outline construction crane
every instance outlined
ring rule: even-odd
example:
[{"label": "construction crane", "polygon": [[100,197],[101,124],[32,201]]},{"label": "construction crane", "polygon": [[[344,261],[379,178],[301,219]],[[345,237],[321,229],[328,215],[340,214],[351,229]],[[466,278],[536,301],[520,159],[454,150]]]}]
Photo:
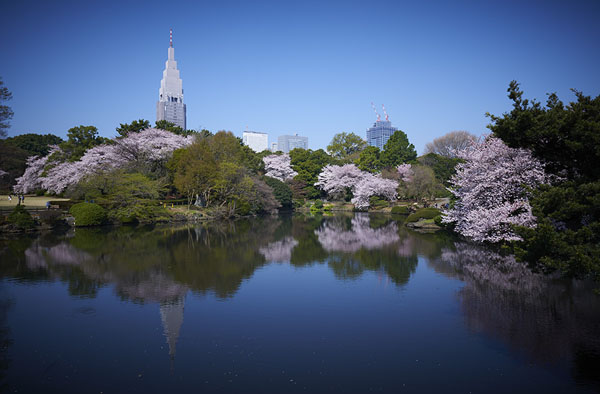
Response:
[{"label": "construction crane", "polygon": [[380,122],[381,121],[381,117],[380,116],[376,109],[376,108],[373,102],[371,102],[371,105],[377,117],[376,122]]},{"label": "construction crane", "polygon": [[388,121],[389,121],[389,117],[385,109],[385,107],[383,103],[382,105],[383,111],[385,116],[385,120]]}]

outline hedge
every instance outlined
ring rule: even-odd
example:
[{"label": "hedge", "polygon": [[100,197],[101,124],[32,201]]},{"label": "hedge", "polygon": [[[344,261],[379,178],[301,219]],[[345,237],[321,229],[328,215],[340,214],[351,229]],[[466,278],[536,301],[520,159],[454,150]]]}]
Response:
[{"label": "hedge", "polygon": [[435,208],[423,208],[409,215],[406,220],[408,222],[416,222],[421,219],[432,219],[441,214],[441,211]]},{"label": "hedge", "polygon": [[107,217],[105,209],[97,204],[93,203],[81,202],[83,203],[78,203],[72,206],[69,212],[75,217],[75,226],[91,226],[103,224],[106,220]]}]

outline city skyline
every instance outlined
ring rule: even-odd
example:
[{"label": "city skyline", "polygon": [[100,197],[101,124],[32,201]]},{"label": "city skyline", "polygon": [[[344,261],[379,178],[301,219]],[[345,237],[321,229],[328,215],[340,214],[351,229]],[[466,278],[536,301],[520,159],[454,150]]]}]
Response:
[{"label": "city skyline", "polygon": [[397,4],[393,2],[359,3],[231,3],[227,5],[174,3],[166,13],[162,2],[100,3],[40,2],[6,4],[6,27],[10,34],[2,52],[2,79],[14,98],[7,103],[16,112],[7,135],[12,136],[29,132],[55,134],[64,138],[68,129],[82,124],[96,126],[103,137],[114,137],[117,125],[139,119],[155,120],[156,91],[163,66],[167,31],[173,27],[182,75],[186,80],[187,127],[191,129],[230,130],[241,137],[245,126],[271,134],[300,132],[311,139],[311,149],[325,148],[337,132],[353,132],[366,140],[366,130],[376,121],[369,102],[384,103],[395,127],[405,132],[421,154],[426,143],[452,130],[466,130],[477,135],[487,133],[485,112],[500,115],[512,108],[505,92],[511,79],[519,81],[526,97],[545,102],[546,93],[555,92],[566,103],[575,99],[571,87],[591,96],[600,95],[600,75],[594,70],[600,56],[594,49],[600,29],[594,20],[600,11],[600,3],[587,1],[571,3],[547,2],[504,2],[496,4],[467,3]]}]

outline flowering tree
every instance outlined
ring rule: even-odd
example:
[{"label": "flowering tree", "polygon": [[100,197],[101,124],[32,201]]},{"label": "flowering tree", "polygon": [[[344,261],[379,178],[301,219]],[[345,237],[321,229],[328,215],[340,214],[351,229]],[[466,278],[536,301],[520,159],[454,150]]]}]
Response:
[{"label": "flowering tree", "polygon": [[353,189],[353,193],[354,197],[351,201],[357,208],[361,209],[368,208],[370,204],[369,200],[371,196],[380,196],[390,200],[395,200],[397,196],[398,181],[382,178],[380,174],[374,175],[370,173],[365,173],[355,186]]},{"label": "flowering tree", "polygon": [[80,181],[83,177],[97,173],[122,167],[136,163],[143,165],[151,165],[166,160],[174,150],[187,146],[193,142],[193,137],[186,137],[174,134],[167,131],[156,129],[147,129],[137,133],[130,133],[127,137],[115,140],[110,144],[99,145],[87,150],[80,160],[73,162],[62,162],[44,172],[45,168],[48,163],[48,157],[60,149],[55,146],[48,156],[41,158],[33,157],[28,160],[28,167],[23,176],[17,179],[17,184],[14,188],[15,192],[22,193],[27,193],[40,188],[59,194],[68,187]]},{"label": "flowering tree", "polygon": [[283,181],[293,179],[298,173],[292,169],[291,164],[291,158],[287,153],[282,155],[270,155],[263,158],[263,161],[265,165],[266,175],[267,177],[271,177]]},{"label": "flowering tree", "polygon": [[354,164],[347,164],[342,166],[336,165],[328,165],[324,167],[322,171],[318,176],[318,181],[314,184],[331,195],[339,195],[345,193],[347,188],[353,189],[353,188],[359,181],[363,177],[365,173],[357,168]]},{"label": "flowering tree", "polygon": [[411,164],[402,164],[398,166],[397,165],[397,170],[400,177],[403,182],[408,183],[412,181],[414,176],[414,172],[413,172]]},{"label": "flowering tree", "polygon": [[396,199],[397,194],[396,190],[398,186],[398,182],[394,180],[382,178],[379,174],[375,175],[368,172],[359,170],[353,163],[341,166],[333,165],[329,165],[325,167],[318,177],[318,182],[314,184],[319,187],[331,195],[338,195],[344,192],[348,187],[352,192],[354,197],[351,201],[356,207],[360,209],[369,207],[369,197],[378,195],[391,200]]},{"label": "flowering tree", "polygon": [[457,173],[451,178],[452,192],[457,200],[454,207],[444,212],[443,222],[455,224],[456,231],[477,241],[496,242],[522,240],[512,229],[513,225],[535,227],[536,221],[528,201],[528,189],[547,182],[547,177],[540,162],[534,158],[527,149],[514,149],[507,146],[498,138],[489,137],[468,150],[464,150],[458,155],[467,162],[457,165]]},{"label": "flowering tree", "polygon": [[55,152],[58,148],[55,146],[47,156],[42,157],[36,156],[32,156],[27,159],[27,167],[22,176],[16,179],[17,182],[13,188],[14,192],[18,194],[23,194],[31,192],[41,187],[41,181],[40,177],[43,172],[50,155]]}]

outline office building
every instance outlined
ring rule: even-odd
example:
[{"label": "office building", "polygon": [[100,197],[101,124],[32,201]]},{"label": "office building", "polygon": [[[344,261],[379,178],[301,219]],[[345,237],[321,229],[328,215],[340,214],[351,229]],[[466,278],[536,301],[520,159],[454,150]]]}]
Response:
[{"label": "office building", "polygon": [[367,130],[367,141],[369,145],[378,147],[381,151],[389,139],[394,133],[396,129],[391,123],[391,121],[385,120],[386,121],[377,120],[372,127]]},{"label": "office building", "polygon": [[174,51],[172,37],[172,30],[170,30],[170,45],[168,49],[168,57],[163,74],[159,91],[159,100],[157,103],[157,121],[164,120],[172,123],[186,130],[186,106],[183,101],[183,93],[182,82],[177,67],[177,63],[174,58]]},{"label": "office building", "polygon": [[299,136],[298,133],[294,135],[287,135],[279,136],[278,139],[277,146],[278,150],[288,154],[290,150],[296,149],[294,148],[308,149],[308,137]]},{"label": "office building", "polygon": [[251,131],[243,131],[243,143],[249,147],[256,152],[261,152],[268,149],[268,134],[266,133]]}]

